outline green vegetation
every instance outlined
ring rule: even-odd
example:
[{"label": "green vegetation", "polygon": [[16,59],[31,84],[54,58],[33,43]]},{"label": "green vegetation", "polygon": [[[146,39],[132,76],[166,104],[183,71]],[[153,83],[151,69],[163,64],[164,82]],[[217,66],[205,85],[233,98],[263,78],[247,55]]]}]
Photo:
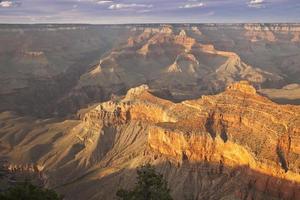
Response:
[{"label": "green vegetation", "polygon": [[25,183],[19,183],[15,186],[8,189],[7,191],[0,193],[0,200],[62,200],[63,198],[57,194],[54,190],[47,189],[36,186],[28,182],[23,182]]},{"label": "green vegetation", "polygon": [[142,166],[137,169],[138,178],[137,176],[137,182],[132,190],[126,190],[122,189],[118,191],[116,195],[121,199],[124,200],[172,200],[172,198],[170,194],[170,190],[167,185],[167,181],[162,178],[164,177],[160,174],[156,173],[154,167],[149,164]]}]

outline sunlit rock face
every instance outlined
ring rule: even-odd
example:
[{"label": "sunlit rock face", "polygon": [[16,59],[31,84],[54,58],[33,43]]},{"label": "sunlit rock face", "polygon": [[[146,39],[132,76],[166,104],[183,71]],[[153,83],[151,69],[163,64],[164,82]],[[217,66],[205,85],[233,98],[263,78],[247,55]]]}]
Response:
[{"label": "sunlit rock face", "polygon": [[[7,155],[11,169],[33,170],[38,166],[40,176],[48,187],[54,187],[69,199],[115,199],[115,193],[119,187],[130,188],[135,182],[135,168],[142,164],[150,163],[156,166],[157,170],[163,174],[170,184],[173,199],[299,199],[300,183],[299,167],[300,163],[300,110],[299,106],[283,105],[276,104],[258,94],[254,88],[246,81],[241,81],[228,86],[226,90],[218,95],[204,96],[202,98],[175,103],[155,97],[147,85],[130,89],[124,97],[95,105],[78,113],[80,120],[76,120],[60,122],[50,121],[42,121],[26,118],[19,118],[15,115],[10,113],[1,113],[0,118],[7,123],[1,125],[1,153]],[[30,122],[36,126],[32,127],[26,126]],[[79,188],[83,189],[80,194],[76,193]],[[33,149],[40,149],[38,153]]]},{"label": "sunlit rock face", "polygon": [[256,90],[253,86],[249,85],[250,84],[246,81],[242,81],[238,83],[234,83],[227,87],[227,91],[239,91],[244,93],[253,94],[255,95],[256,94]]}]

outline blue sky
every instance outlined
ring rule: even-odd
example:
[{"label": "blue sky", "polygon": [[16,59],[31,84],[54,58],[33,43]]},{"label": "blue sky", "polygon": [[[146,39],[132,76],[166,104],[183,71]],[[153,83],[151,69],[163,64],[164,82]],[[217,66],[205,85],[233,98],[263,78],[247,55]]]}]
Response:
[{"label": "blue sky", "polygon": [[300,0],[0,0],[0,23],[94,23],[99,24],[132,23],[196,23],[251,22],[300,22]]}]

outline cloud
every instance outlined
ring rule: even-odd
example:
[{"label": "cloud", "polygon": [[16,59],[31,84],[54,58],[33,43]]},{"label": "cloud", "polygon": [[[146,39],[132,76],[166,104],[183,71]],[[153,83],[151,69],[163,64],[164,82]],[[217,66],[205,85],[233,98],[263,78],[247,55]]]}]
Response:
[{"label": "cloud", "polygon": [[113,3],[113,0],[77,0],[77,2],[87,2],[99,4],[104,4]]},{"label": "cloud", "polygon": [[108,7],[109,9],[114,10],[126,9],[135,8],[151,8],[154,6],[150,4],[137,4],[133,3],[131,4],[113,4]]},{"label": "cloud", "polygon": [[0,7],[7,8],[12,7],[13,6],[13,2],[11,1],[1,1],[0,3]]},{"label": "cloud", "polygon": [[113,1],[107,0],[101,0],[96,2],[98,3],[96,4],[104,4],[113,3]]},{"label": "cloud", "polygon": [[260,4],[264,2],[264,0],[250,0],[250,4]]},{"label": "cloud", "polygon": [[20,1],[16,1],[8,0],[2,1],[0,0],[0,8],[7,8],[16,7],[22,4],[21,3]]},{"label": "cloud", "polygon": [[264,7],[266,2],[264,1],[266,0],[250,0],[248,3],[248,7],[255,8],[263,8]]},{"label": "cloud", "polygon": [[203,7],[204,5],[204,3],[200,2],[196,2],[198,3],[189,3],[179,7],[180,8],[187,8],[185,9],[190,8],[194,8]]},{"label": "cloud", "polygon": [[72,11],[77,11],[78,5],[76,4],[75,3],[72,7]]},{"label": "cloud", "polygon": [[152,11],[151,9],[142,9],[144,10],[139,10],[136,12],[141,13],[148,13]]}]

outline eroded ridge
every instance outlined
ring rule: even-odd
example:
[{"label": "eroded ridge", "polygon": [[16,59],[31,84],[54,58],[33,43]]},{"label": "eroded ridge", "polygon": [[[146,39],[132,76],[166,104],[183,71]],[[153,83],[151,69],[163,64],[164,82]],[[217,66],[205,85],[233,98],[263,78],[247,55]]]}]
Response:
[{"label": "eroded ridge", "polygon": [[[34,119],[18,118],[12,114],[1,115],[1,119],[5,119],[7,123],[2,125],[1,142],[1,152],[7,156],[11,166],[16,166],[20,169],[24,166],[38,166],[44,182],[50,187],[54,187],[66,194],[67,199],[77,199],[89,197],[91,192],[96,193],[95,198],[114,199],[114,193],[106,191],[113,191],[117,189],[114,185],[119,184],[128,187],[134,183],[134,179],[128,179],[128,174],[134,175],[134,169],[144,163],[154,164],[168,178],[175,199],[184,199],[188,193],[193,198],[219,199],[225,195],[233,199],[255,198],[260,199],[299,199],[300,177],[299,173],[300,151],[300,106],[284,105],[279,105],[258,94],[253,86],[246,81],[242,81],[228,86],[226,90],[218,95],[204,96],[202,98],[175,103],[161,99],[153,95],[151,90],[146,84],[129,90],[125,96],[103,103],[97,104],[78,113],[80,120],[76,120],[60,122],[50,121],[31,121]],[[87,189],[78,196],[73,195],[78,187]],[[26,126],[30,122],[36,124],[34,128]],[[205,188],[206,193],[198,189]],[[194,191],[192,185],[196,187]]]}]

